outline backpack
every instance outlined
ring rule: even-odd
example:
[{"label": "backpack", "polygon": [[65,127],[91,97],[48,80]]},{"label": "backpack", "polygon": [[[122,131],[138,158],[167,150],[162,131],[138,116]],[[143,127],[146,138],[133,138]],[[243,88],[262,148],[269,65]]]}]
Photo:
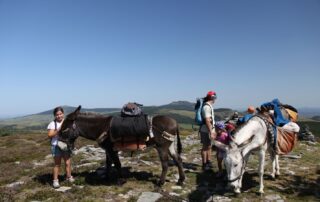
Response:
[{"label": "backpack", "polygon": [[142,105],[137,103],[132,103],[128,102],[130,103],[125,104],[121,110],[121,117],[132,117],[139,116],[143,115],[143,113],[140,107],[144,105]]},{"label": "backpack", "polygon": [[195,106],[195,123],[198,125],[203,125],[204,123],[204,119],[202,117],[202,109],[204,105],[204,98],[197,98],[197,100]]}]

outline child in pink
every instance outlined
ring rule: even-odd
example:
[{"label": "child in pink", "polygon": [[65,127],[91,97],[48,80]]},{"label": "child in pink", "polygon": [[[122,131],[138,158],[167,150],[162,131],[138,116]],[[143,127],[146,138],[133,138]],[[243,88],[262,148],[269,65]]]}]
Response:
[{"label": "child in pink", "polygon": [[[215,125],[216,130],[217,134],[216,140],[224,144],[228,145],[230,139],[228,133],[226,132],[225,125],[223,122],[217,122]],[[219,170],[217,174],[216,173],[216,177],[221,177],[223,175],[222,168],[222,162],[225,155],[225,151],[221,150],[222,149],[217,148],[217,156],[218,168]]]}]

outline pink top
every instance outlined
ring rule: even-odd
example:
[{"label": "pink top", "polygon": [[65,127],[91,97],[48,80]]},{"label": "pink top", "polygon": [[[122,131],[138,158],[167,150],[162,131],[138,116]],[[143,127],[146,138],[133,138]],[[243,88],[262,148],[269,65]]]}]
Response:
[{"label": "pink top", "polygon": [[220,132],[222,133],[218,134],[216,140],[224,144],[229,144],[229,141],[230,139],[227,133],[228,132]]}]

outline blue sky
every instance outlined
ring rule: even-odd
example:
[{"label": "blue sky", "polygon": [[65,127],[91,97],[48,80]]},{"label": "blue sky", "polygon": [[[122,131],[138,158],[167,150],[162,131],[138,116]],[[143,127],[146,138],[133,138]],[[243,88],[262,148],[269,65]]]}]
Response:
[{"label": "blue sky", "polygon": [[61,105],[81,105],[86,108],[103,107],[120,107],[128,101],[134,101],[148,105],[160,105],[179,100],[184,100],[194,102],[196,97],[204,96],[208,90],[215,90],[219,96],[215,107],[245,108],[249,105],[259,105],[276,97],[283,102],[299,107],[320,107],[320,96],[319,92],[320,80],[320,1],[312,0],[227,1],[161,0],[122,0],[116,1],[90,0],[0,0],[0,89],[1,95],[0,116],[36,113]]}]

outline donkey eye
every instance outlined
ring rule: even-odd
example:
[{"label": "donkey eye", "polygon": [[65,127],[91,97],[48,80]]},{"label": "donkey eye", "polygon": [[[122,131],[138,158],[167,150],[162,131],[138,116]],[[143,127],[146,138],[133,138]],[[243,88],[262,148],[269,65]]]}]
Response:
[{"label": "donkey eye", "polygon": [[239,164],[235,164],[234,167],[237,167],[238,165]]}]

